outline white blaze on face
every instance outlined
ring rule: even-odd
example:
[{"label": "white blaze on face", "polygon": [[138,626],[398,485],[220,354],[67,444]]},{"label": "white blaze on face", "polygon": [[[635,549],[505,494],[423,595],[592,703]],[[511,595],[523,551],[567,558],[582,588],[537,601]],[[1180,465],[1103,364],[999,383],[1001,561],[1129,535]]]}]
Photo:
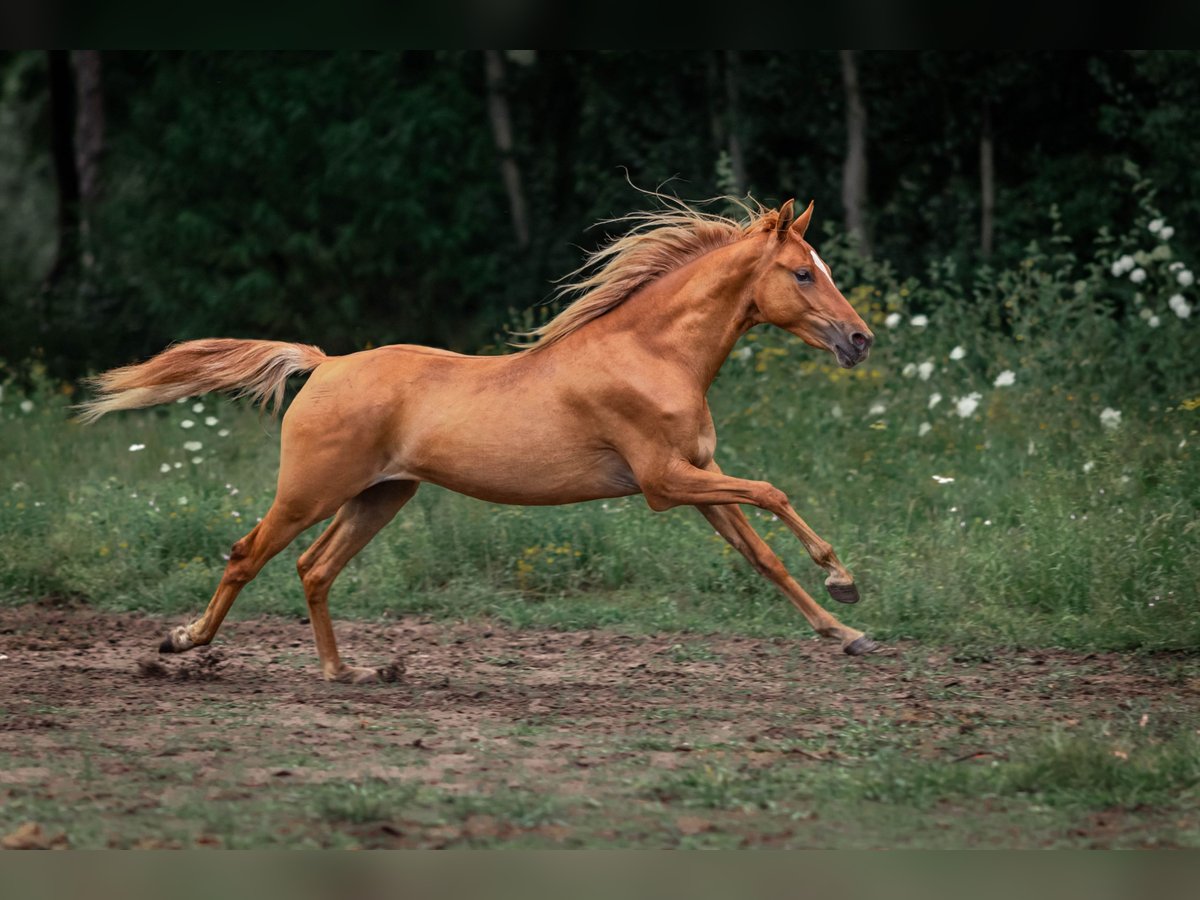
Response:
[{"label": "white blaze on face", "polygon": [[811,255],[813,261],[819,270],[825,274],[829,278],[831,282],[833,281],[830,269],[819,256],[815,249],[810,249]]}]

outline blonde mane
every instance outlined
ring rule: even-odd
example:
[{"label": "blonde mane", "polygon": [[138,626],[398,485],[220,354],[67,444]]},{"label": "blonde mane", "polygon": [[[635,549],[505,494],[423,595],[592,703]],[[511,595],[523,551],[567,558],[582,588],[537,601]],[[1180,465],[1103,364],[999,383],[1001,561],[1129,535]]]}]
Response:
[{"label": "blonde mane", "polygon": [[652,193],[666,208],[658,210],[636,212],[601,224],[631,225],[625,234],[588,255],[583,264],[565,277],[568,281],[557,290],[554,299],[575,298],[562,312],[540,327],[517,335],[521,340],[514,345],[533,351],[553,344],[619,305],[647,284],[709,252],[736,242],[756,231],[776,228],[779,212],[730,197],[716,198],[736,205],[746,215],[742,221],[726,216],[703,212],[674,197]]}]

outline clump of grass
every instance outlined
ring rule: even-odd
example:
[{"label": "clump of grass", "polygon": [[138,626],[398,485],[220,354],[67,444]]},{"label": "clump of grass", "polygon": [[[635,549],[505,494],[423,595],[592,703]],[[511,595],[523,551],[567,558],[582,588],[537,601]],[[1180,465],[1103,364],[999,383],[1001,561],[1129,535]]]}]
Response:
[{"label": "clump of grass", "polygon": [[1055,735],[1004,771],[1000,783],[1005,792],[1030,794],[1049,804],[1079,804],[1095,808],[1115,807],[1132,809],[1142,805],[1172,804],[1193,805],[1200,783],[1200,741],[1194,733],[1182,732],[1169,739],[1158,741],[1133,736],[1115,738],[1103,734]]},{"label": "clump of grass", "polygon": [[323,820],[338,823],[361,824],[392,820],[399,817],[415,803],[420,789],[416,783],[400,783],[378,779],[365,779],[346,783],[332,782],[320,785],[315,789],[312,801],[314,812]]},{"label": "clump of grass", "polygon": [[911,760],[895,755],[867,762],[858,780],[858,793],[865,799],[886,804],[926,808],[938,802],[966,797],[1025,798],[1044,805],[1093,809],[1121,808],[1132,809],[1141,805],[1188,804],[1200,786],[1200,739],[1187,730],[1167,739],[1153,739],[1137,732],[1115,736],[1100,730],[1086,729],[1076,733],[1056,733],[1007,759],[967,763]]}]

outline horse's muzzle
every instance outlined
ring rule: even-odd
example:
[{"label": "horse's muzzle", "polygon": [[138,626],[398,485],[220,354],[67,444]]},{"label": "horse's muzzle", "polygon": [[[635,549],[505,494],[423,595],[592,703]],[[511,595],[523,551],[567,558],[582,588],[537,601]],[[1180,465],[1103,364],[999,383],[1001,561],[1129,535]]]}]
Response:
[{"label": "horse's muzzle", "polygon": [[867,358],[871,347],[874,341],[874,337],[869,331],[853,330],[843,335],[838,333],[831,341],[831,348],[840,366],[844,368],[851,368]]}]

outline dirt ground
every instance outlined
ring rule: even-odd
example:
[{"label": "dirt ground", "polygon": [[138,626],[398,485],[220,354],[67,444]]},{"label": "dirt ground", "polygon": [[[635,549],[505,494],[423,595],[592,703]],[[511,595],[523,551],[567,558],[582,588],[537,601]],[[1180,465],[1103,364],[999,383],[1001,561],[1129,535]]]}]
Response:
[{"label": "dirt ground", "polygon": [[892,748],[908,759],[954,766],[995,764],[1033,735],[1133,717],[1177,715],[1200,699],[1196,665],[1120,655],[1038,651],[958,660],[946,649],[907,645],[865,660],[845,658],[828,642],[729,637],[538,631],[410,619],[337,624],[344,657],[358,665],[402,659],[408,672],[400,683],[368,686],[329,685],[320,679],[306,621],[276,618],[228,622],[214,647],[163,657],[154,651],[173,620],[98,612],[81,603],[49,599],[0,611],[0,826],[5,846],[399,846],[1111,846],[1144,845],[1195,832],[1191,815],[1043,810],[1031,826],[1029,810],[986,801],[970,808],[940,801],[904,818],[877,804],[837,800],[838,773]]}]

